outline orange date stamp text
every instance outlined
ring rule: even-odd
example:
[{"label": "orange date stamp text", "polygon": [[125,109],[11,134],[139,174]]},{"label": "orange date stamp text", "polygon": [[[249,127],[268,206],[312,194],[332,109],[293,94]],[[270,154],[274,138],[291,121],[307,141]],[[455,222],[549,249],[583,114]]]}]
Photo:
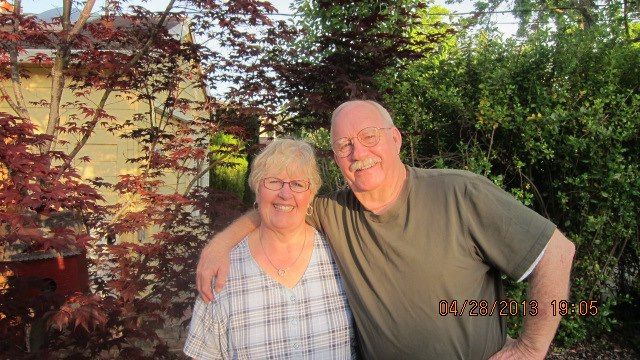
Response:
[{"label": "orange date stamp text", "polygon": [[473,316],[515,316],[519,315],[526,316],[536,316],[538,313],[538,302],[535,300],[525,300],[519,302],[515,300],[495,300],[491,301],[483,300],[440,300],[438,306],[438,313],[442,316],[460,316],[464,315]]}]

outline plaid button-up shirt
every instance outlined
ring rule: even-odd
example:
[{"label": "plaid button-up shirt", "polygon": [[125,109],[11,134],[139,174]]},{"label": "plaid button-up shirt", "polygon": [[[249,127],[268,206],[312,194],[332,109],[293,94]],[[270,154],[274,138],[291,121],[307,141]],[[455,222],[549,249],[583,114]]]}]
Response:
[{"label": "plaid button-up shirt", "polygon": [[326,240],[316,233],[313,252],[306,271],[294,288],[288,289],[265,274],[252,257],[246,238],[232,251],[230,257],[231,263],[229,276],[225,288],[207,305],[198,296],[194,308],[188,336],[184,349],[185,354],[196,359],[350,359],[356,357],[356,344],[352,314],[348,306],[342,281]]}]

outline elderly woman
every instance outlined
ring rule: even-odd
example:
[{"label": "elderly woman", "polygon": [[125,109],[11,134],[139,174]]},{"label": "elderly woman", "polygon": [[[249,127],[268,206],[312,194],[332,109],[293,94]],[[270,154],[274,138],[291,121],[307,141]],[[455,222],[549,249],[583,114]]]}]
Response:
[{"label": "elderly woman", "polygon": [[227,284],[211,303],[205,304],[200,298],[196,300],[188,336],[184,349],[185,354],[197,359],[241,358],[260,359],[302,358],[307,359],[345,359],[355,357],[356,349],[353,320],[345,295],[343,285],[325,239],[305,222],[305,216],[311,212],[310,204],[321,183],[313,150],[307,142],[288,139],[278,139],[269,144],[253,161],[249,178],[249,185],[256,195],[256,203],[261,219],[261,225],[238,244],[230,254],[231,265]]}]

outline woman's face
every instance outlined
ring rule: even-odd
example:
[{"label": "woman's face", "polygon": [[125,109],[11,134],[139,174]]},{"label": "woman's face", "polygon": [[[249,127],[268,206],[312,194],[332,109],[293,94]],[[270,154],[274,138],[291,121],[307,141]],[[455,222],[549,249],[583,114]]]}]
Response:
[{"label": "woman's face", "polygon": [[295,173],[289,174],[285,171],[278,174],[267,172],[267,176],[261,180],[258,189],[256,200],[263,224],[268,227],[280,231],[293,230],[302,225],[305,219],[308,207],[312,199],[311,194],[311,190],[308,185],[310,180],[304,175],[300,173]]}]

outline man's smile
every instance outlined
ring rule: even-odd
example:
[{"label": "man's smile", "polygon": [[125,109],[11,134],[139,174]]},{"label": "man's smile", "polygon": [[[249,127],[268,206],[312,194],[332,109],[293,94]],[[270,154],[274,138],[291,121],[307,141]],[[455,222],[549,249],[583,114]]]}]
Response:
[{"label": "man's smile", "polygon": [[365,170],[370,168],[381,162],[381,159],[377,158],[368,158],[366,159],[354,162],[350,167],[350,171],[355,172],[361,170]]}]

